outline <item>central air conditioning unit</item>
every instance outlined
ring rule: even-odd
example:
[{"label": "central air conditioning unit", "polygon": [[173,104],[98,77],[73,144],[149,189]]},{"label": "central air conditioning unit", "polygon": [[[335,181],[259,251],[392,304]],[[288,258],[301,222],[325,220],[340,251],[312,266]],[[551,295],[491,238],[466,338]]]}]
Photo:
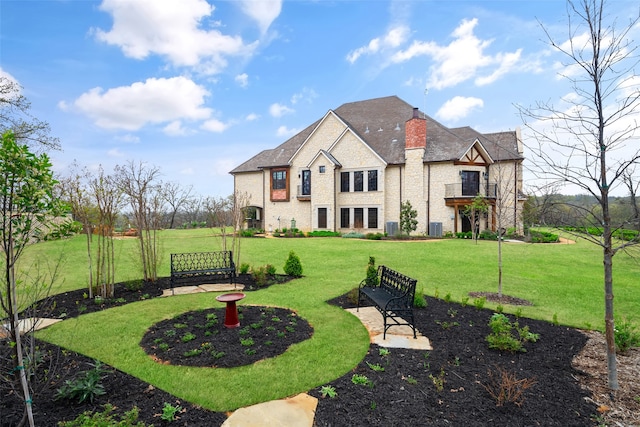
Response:
[{"label": "central air conditioning unit", "polygon": [[438,237],[438,238],[442,237],[442,222],[430,222],[429,225],[429,236],[432,237]]},{"label": "central air conditioning unit", "polygon": [[398,222],[394,222],[390,221],[386,223],[385,228],[385,232],[386,232],[388,236],[396,236],[398,233]]}]

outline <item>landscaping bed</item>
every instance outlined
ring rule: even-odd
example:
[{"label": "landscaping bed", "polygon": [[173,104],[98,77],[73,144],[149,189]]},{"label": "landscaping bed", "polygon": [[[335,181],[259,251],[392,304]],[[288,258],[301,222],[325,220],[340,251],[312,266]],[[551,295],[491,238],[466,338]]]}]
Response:
[{"label": "landscaping bed", "polygon": [[[540,335],[539,341],[525,343],[526,352],[513,353],[489,349],[485,337],[491,332],[487,324],[493,311],[427,298],[427,308],[415,310],[417,329],[431,340],[434,350],[384,349],[372,344],[363,361],[348,374],[308,393],[319,398],[315,422],[317,426],[487,425],[594,426],[614,419],[626,425],[634,425],[633,416],[640,407],[633,406],[640,389],[632,389],[616,402],[616,410],[602,407],[601,396],[582,388],[581,384],[591,383],[604,366],[582,363],[581,371],[572,367],[572,359],[584,350],[589,337],[581,331],[535,320],[510,318]],[[148,425],[219,426],[228,418],[226,414],[208,411],[185,402],[136,378],[106,366],[101,382],[106,392],[91,402],[80,404],[65,400],[55,400],[56,390],[79,373],[93,369],[93,360],[46,343],[39,343],[39,352],[49,368],[38,371],[44,386],[33,397],[36,425],[53,425],[60,420],[69,420],[86,410],[101,410],[105,402],[114,405],[116,414],[136,407],[140,410],[138,420]],[[86,305],[82,313],[109,308],[110,301],[103,305],[89,303],[80,290],[53,297],[56,313],[64,313],[67,318],[78,315],[78,305]],[[115,290],[120,304],[158,296],[169,283],[163,279],[155,284],[147,284],[135,291]],[[0,390],[0,423],[2,427],[15,425],[20,399],[8,390]],[[638,364],[640,352],[632,350],[631,356],[619,357],[620,382],[626,386]],[[512,390],[523,391],[512,401],[498,402],[502,372],[511,378]],[[270,346],[260,346],[253,355],[242,352],[233,360],[237,366],[275,355],[267,352]],[[286,346],[309,338],[310,330],[298,326],[282,337]],[[170,423],[162,420],[163,409],[167,404],[180,409],[176,414],[177,420]],[[344,296],[330,302],[346,308],[354,305]],[[266,327],[252,329],[251,334],[256,340],[258,331],[266,335],[269,331]],[[248,276],[241,279],[249,291],[253,287]],[[2,354],[7,354],[6,343],[2,342]],[[277,317],[284,317],[292,313],[279,313]],[[167,363],[185,363],[175,359]]]}]

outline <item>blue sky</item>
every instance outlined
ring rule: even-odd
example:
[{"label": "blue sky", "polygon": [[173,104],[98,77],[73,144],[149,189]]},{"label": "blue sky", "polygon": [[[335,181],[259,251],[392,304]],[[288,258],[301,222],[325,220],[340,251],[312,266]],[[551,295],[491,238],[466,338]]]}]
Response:
[{"label": "blue sky", "polygon": [[[163,180],[193,187],[195,193],[205,196],[225,196],[233,192],[233,180],[228,171],[262,150],[274,147],[342,103],[392,95],[398,96],[449,127],[470,126],[484,132],[511,130],[523,125],[514,104],[531,105],[537,101],[556,101],[570,92],[566,81],[558,78],[561,57],[549,47],[540,22],[559,40],[566,40],[567,32],[565,2],[556,0],[520,1],[321,1],[89,0],[3,0],[0,6],[0,73],[18,82],[32,105],[32,114],[52,125],[52,135],[60,138],[63,151],[51,153],[55,169],[62,174],[73,160],[92,169],[101,165],[109,172],[115,164],[143,161],[160,168]],[[611,2],[608,12],[622,20],[637,12],[637,1],[620,0]]]}]

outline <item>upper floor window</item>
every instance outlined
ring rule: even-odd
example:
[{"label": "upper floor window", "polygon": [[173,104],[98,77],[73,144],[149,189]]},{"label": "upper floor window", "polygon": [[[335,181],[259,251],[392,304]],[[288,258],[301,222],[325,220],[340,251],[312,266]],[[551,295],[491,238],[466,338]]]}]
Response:
[{"label": "upper floor window", "polygon": [[341,172],[341,192],[349,192],[350,188],[350,181],[349,172]]},{"label": "upper floor window", "polygon": [[363,171],[356,171],[352,174],[354,174],[354,191],[357,192],[362,192],[363,190],[364,182],[363,175]]},{"label": "upper floor window", "polygon": [[377,176],[378,171],[376,170],[369,170],[368,173],[368,191],[377,191],[378,189],[378,174]]},{"label": "upper floor window", "polygon": [[319,172],[320,174],[324,174],[326,169],[324,165],[320,165],[319,168]]},{"label": "upper floor window", "polygon": [[286,189],[287,171],[285,170],[277,170],[272,172],[272,189],[277,190],[279,190]]},{"label": "upper floor window", "polygon": [[303,170],[301,175],[302,177],[301,195],[311,195],[311,171],[309,170]]}]

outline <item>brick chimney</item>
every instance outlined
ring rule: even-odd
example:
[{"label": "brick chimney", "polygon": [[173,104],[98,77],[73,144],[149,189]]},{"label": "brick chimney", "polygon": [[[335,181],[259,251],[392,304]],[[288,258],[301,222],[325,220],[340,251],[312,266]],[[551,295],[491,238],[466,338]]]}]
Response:
[{"label": "brick chimney", "polygon": [[405,149],[426,148],[426,119],[419,117],[419,112],[418,108],[413,108],[413,117],[405,123]]}]

